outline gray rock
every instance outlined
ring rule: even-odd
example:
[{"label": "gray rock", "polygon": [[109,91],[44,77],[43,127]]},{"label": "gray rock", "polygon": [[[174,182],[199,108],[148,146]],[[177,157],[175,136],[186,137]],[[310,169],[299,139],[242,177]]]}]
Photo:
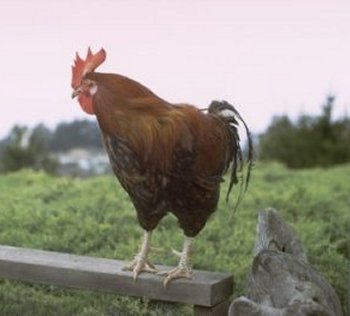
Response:
[{"label": "gray rock", "polygon": [[235,299],[230,306],[229,316],[290,316],[294,315],[309,316],[342,316],[341,307],[337,294],[325,278],[308,263],[306,254],[294,230],[273,210],[259,212],[258,232],[254,252],[255,256],[248,279],[246,292],[246,296]]}]

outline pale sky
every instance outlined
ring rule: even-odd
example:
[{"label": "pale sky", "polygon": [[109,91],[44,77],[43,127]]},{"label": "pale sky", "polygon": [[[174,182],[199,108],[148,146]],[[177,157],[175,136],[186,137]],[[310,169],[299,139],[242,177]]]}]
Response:
[{"label": "pale sky", "polygon": [[15,123],[32,125],[42,122],[51,126],[63,120],[92,117],[85,114],[76,101],[71,99],[71,67],[76,50],[84,57],[88,46],[95,52],[103,46],[107,52],[107,60],[97,71],[120,73],[141,82],[161,97],[172,102],[185,102],[204,108],[214,99],[225,99],[237,107],[253,132],[259,132],[268,126],[272,115],[287,114],[295,117],[302,113],[315,114],[320,112],[320,105],[329,91],[338,96],[336,111],[339,115],[350,112],[350,0],[176,0],[172,1],[158,0],[65,0],[61,1],[37,0],[26,1],[12,0],[0,0],[0,54],[1,66],[0,137],[4,136]]}]

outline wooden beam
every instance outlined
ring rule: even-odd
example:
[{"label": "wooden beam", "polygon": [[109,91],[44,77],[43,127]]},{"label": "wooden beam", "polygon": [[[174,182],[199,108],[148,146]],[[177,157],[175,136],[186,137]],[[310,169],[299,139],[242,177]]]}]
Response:
[{"label": "wooden beam", "polygon": [[[171,282],[166,289],[163,285],[161,277],[146,273],[140,274],[136,282],[133,281],[132,274],[121,269],[127,263],[122,261],[54,252],[6,246],[0,246],[0,277],[15,280],[57,285],[89,290],[97,290],[126,295],[141,297],[158,300],[197,305],[205,307],[213,307],[229,299],[233,291],[233,276],[227,273],[223,273],[194,270],[192,280],[181,279]],[[170,268],[163,266],[156,266],[161,270]]]},{"label": "wooden beam", "polygon": [[226,300],[214,306],[210,307],[206,307],[195,305],[194,308],[194,316],[220,316],[227,315],[228,313],[229,307],[231,302],[229,301],[231,300]]}]

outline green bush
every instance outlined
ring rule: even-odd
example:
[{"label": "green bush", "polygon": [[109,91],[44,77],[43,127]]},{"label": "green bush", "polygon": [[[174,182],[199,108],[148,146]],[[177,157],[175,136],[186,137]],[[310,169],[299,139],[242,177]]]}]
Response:
[{"label": "green bush", "polygon": [[57,160],[51,157],[48,151],[48,147],[50,139],[49,131],[42,125],[38,125],[37,127],[31,130],[23,126],[14,126],[9,135],[6,143],[2,145],[0,171],[4,172],[15,171],[25,168],[32,168],[36,170],[40,169],[50,173],[54,173],[58,165]]},{"label": "green bush", "polygon": [[265,161],[275,160],[283,163],[290,168],[326,167],[338,164],[345,163],[350,161],[350,119],[344,118],[334,121],[332,119],[332,112],[335,100],[334,96],[329,96],[323,106],[323,111],[322,115],[314,117],[306,115],[300,116],[295,123],[290,120],[288,116],[275,117],[265,133],[260,136],[259,149],[259,158]]}]

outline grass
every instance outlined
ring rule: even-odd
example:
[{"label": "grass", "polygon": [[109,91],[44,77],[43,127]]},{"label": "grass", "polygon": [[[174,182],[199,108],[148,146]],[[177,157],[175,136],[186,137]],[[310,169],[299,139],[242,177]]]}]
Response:
[{"label": "grass", "polygon": [[[232,219],[234,199],[227,205],[223,194],[217,211],[195,241],[194,268],[234,273],[236,284],[235,295],[243,295],[245,278],[252,260],[252,250],[254,242],[258,211],[270,207],[277,209],[288,222],[295,228],[308,252],[309,260],[333,285],[339,296],[345,312],[350,251],[350,196],[349,165],[330,168],[295,171],[288,170],[277,164],[257,164],[252,177],[251,186],[241,206]],[[136,220],[135,212],[126,194],[111,175],[87,179],[55,178],[44,173],[25,170],[20,172],[0,176],[0,244],[127,260],[132,258],[138,247],[142,232]],[[163,303],[94,292],[71,290],[50,286],[0,280],[0,315],[94,315],[191,315],[191,307],[184,305]],[[183,237],[174,217],[168,215],[161,223],[153,236],[152,245],[157,249],[152,254],[151,261],[174,266],[178,258],[168,255],[173,248],[180,249]],[[227,190],[223,184],[223,193]]]}]

